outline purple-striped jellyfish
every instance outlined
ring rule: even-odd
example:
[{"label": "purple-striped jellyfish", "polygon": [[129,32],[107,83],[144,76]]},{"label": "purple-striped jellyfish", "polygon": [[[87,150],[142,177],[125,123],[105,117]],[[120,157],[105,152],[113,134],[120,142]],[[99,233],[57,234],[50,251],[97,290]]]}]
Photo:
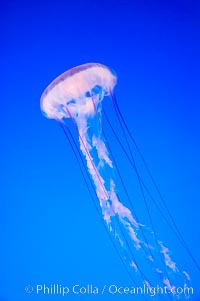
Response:
[{"label": "purple-striped jellyfish", "polygon": [[[54,119],[59,122],[65,134],[73,149],[88,187],[92,184],[98,204],[98,209],[115,248],[121,260],[135,285],[142,283],[152,292],[153,287],[155,294],[149,294],[149,297],[164,300],[177,300],[184,299],[189,295],[187,291],[182,295],[176,291],[177,284],[186,287],[189,277],[187,272],[178,268],[176,263],[171,257],[168,249],[160,238],[157,237],[152,221],[150,225],[151,230],[138,220],[134,207],[133,201],[126,188],[126,182],[121,175],[115,156],[115,152],[109,147],[109,142],[106,136],[106,130],[103,125],[104,118],[105,119],[121,149],[125,153],[128,162],[134,171],[141,187],[142,191],[147,189],[137,170],[128,140],[129,138],[135,143],[121,112],[113,92],[117,81],[117,76],[111,69],[104,65],[97,63],[88,63],[71,69],[65,72],[58,77],[46,88],[41,97],[41,110],[47,118]],[[109,98],[112,107],[121,128],[126,144],[121,142],[120,138],[108,116],[103,108],[103,102],[104,98]],[[117,187],[117,181],[121,182],[121,186],[124,190],[123,196],[128,198],[130,206],[126,206]],[[162,294],[155,292],[155,288],[158,284],[167,290],[168,294]],[[70,131],[68,125],[70,120],[76,133],[78,133],[76,138]],[[150,215],[148,205],[145,199],[148,213]],[[146,295],[143,299],[149,299]],[[179,238],[179,233],[175,233]]]}]

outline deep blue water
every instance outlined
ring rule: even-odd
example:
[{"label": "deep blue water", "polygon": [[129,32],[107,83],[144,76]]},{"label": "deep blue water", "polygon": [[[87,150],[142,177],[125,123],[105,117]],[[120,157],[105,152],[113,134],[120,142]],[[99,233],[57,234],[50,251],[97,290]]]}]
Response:
[{"label": "deep blue water", "polygon": [[[77,65],[89,62],[100,62],[113,68],[118,76],[116,94],[120,108],[150,168],[174,218],[193,254],[200,263],[199,225],[200,213],[199,173],[200,167],[200,107],[199,103],[200,95],[200,6],[198,1],[76,1],[3,1],[1,11],[1,115],[1,204],[0,216],[1,238],[0,261],[1,270],[0,301],[53,300],[132,300],[131,296],[119,295],[114,296],[85,294],[63,296],[59,295],[27,294],[23,289],[28,285],[52,285],[57,284],[67,286],[92,284],[100,287],[111,284],[130,286],[131,281],[108,238],[101,222],[90,199],[73,153],[60,128],[55,121],[48,120],[41,114],[39,101],[43,91],[54,78],[66,70]],[[191,276],[195,292],[194,301],[198,300],[199,293],[199,272],[182,248],[161,223],[158,227],[163,239],[179,263],[186,267]],[[139,200],[135,199],[136,205],[140,211]],[[155,213],[155,222],[161,222]],[[126,166],[121,167],[126,172]]]}]

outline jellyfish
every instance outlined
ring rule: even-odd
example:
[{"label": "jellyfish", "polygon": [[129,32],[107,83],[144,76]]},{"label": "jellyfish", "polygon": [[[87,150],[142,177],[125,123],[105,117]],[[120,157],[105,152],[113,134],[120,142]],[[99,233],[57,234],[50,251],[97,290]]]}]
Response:
[{"label": "jellyfish", "polygon": [[[149,289],[151,289],[160,283],[171,293],[166,295],[155,294],[154,298],[162,300],[180,300],[187,297],[185,293],[181,295],[176,292],[175,288],[178,282],[185,288],[188,284],[190,276],[184,269],[180,269],[172,258],[169,250],[161,239],[157,237],[149,211],[147,201],[145,200],[151,223],[149,228],[144,223],[139,221],[134,209],[134,204],[126,188],[126,181],[123,180],[114,155],[108,141],[103,123],[106,118],[109,126],[120,146],[125,153],[129,162],[134,170],[145,199],[144,190],[148,191],[142,179],[137,170],[127,137],[128,136],[133,140],[132,136],[120,110],[114,92],[117,81],[117,75],[113,70],[103,64],[95,63],[88,63],[73,68],[65,72],[55,79],[43,92],[40,103],[41,110],[47,118],[56,120],[61,126],[68,140],[75,151],[75,155],[87,171],[86,184],[91,183],[98,201],[98,205],[101,210],[101,216],[111,237],[117,252],[121,260],[135,285],[142,282]],[[125,141],[128,147],[128,151],[122,142],[104,109],[104,99],[109,99],[118,121],[121,126]],[[117,187],[118,179],[122,183],[121,185],[130,201],[130,207],[125,205]],[[176,228],[177,237],[184,243],[183,238]],[[74,133],[72,134],[68,127],[70,121]],[[79,145],[77,149],[76,138]],[[172,222],[171,229],[174,226]]]}]

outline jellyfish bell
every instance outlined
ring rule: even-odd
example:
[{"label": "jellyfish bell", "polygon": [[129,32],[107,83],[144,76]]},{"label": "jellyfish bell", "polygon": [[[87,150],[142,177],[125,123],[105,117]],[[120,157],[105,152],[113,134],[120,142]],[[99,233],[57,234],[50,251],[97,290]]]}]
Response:
[{"label": "jellyfish bell", "polygon": [[88,63],[73,68],[65,72],[52,81],[42,94],[40,102],[41,110],[47,118],[59,120],[61,121],[63,118],[76,117],[83,115],[93,115],[95,112],[95,106],[97,109],[99,104],[105,96],[109,95],[113,90],[117,82],[117,78],[114,72],[105,65],[97,63]]}]

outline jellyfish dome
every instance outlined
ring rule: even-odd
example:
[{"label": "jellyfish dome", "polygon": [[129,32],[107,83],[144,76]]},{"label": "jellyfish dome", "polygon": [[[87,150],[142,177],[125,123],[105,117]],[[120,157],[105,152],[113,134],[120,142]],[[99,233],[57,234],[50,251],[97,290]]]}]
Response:
[{"label": "jellyfish dome", "polygon": [[52,81],[42,94],[40,103],[41,109],[45,116],[51,119],[61,120],[70,117],[68,112],[74,117],[80,115],[90,115],[94,114],[94,102],[96,107],[100,101],[114,89],[117,81],[117,78],[113,71],[103,64],[95,63],[88,63],[73,68],[65,72]]}]

